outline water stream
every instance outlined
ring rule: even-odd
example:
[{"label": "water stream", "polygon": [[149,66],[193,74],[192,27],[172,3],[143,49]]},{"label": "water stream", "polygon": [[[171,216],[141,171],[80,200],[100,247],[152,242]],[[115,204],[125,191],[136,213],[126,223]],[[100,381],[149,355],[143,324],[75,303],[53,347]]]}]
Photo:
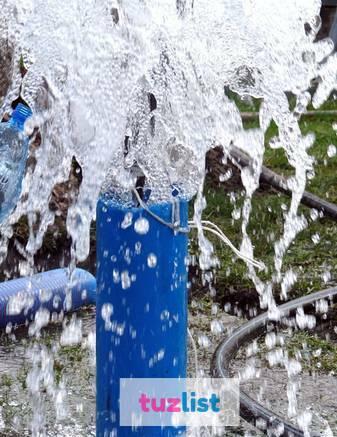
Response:
[{"label": "water stream", "polygon": [[[88,257],[90,249],[90,226],[95,217],[96,200],[102,191],[111,193],[125,203],[133,203],[132,190],[144,178],[144,190],[151,193],[148,203],[171,201],[176,193],[189,200],[195,195],[193,220],[198,232],[200,268],[211,269],[218,263],[213,246],[203,231],[202,215],[207,203],[203,192],[206,153],[215,146],[222,146],[226,158],[234,145],[251,158],[251,165],[242,169],[241,176],[245,197],[241,213],[241,254],[245,256],[248,274],[259,295],[261,308],[269,311],[271,320],[279,317],[275,296],[275,287],[280,285],[285,298],[297,278],[283,267],[283,257],[298,234],[309,225],[298,209],[308,179],[314,176],[314,158],[309,154],[315,140],[315,133],[303,135],[298,122],[311,103],[317,109],[337,86],[337,55],[331,40],[315,40],[320,27],[320,0],[152,0],[0,0],[0,58],[1,66],[0,89],[0,116],[11,112],[11,103],[20,96],[33,110],[34,115],[26,124],[26,133],[32,136],[31,157],[35,163],[27,168],[21,198],[15,210],[1,226],[0,258],[5,259],[13,227],[23,215],[28,217],[29,239],[22,251],[25,261],[20,272],[27,275],[37,272],[33,257],[41,247],[46,230],[55,222],[58,213],[49,206],[54,186],[68,180],[74,157],[81,168],[82,179],[78,190],[74,192],[67,214],[67,231],[71,238],[70,270]],[[274,263],[273,268],[258,268],[248,261],[255,258],[249,227],[253,196],[258,187],[266,147],[283,150],[293,172],[286,182],[292,193],[290,205],[285,214],[281,237],[273,243]],[[56,414],[63,414],[61,406],[64,387],[56,382],[52,363],[61,337],[46,348],[32,349],[32,371],[42,385],[51,387],[47,394],[55,405]],[[258,128],[245,130],[239,109],[229,95],[228,90],[244,98],[251,97],[260,101]],[[28,388],[35,411],[31,427],[35,436],[47,431],[43,411],[44,396],[33,382]],[[265,146],[265,134],[272,122],[277,126],[278,135]],[[296,103],[293,107],[289,102],[290,94]],[[80,325],[74,325],[74,332],[81,331]],[[293,398],[288,392],[290,405]],[[21,346],[14,352],[20,354]]]}]

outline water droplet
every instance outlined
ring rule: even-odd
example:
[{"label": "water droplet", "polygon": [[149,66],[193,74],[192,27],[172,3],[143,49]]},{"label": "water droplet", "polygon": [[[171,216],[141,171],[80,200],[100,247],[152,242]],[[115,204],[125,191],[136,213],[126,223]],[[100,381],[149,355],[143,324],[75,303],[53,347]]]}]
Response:
[{"label": "water droplet", "polygon": [[151,253],[151,255],[150,253],[147,259],[147,263],[149,268],[153,268],[156,267],[157,263],[157,258],[155,254]]},{"label": "water droplet", "polygon": [[239,220],[241,216],[241,211],[239,207],[238,209],[234,209],[232,213],[232,218],[235,220]]},{"label": "water droplet", "polygon": [[101,314],[102,317],[105,322],[105,330],[107,331],[111,330],[112,326],[111,319],[110,321],[111,316],[113,313],[113,307],[111,303],[106,303],[102,305]]},{"label": "water droplet", "polygon": [[131,284],[131,279],[128,271],[123,271],[121,274],[121,281],[122,287],[124,290],[130,288]]},{"label": "water droplet", "polygon": [[69,324],[65,326],[61,335],[60,342],[61,346],[70,346],[78,344],[80,344],[82,340],[82,321],[74,317],[70,322]]},{"label": "water droplet", "polygon": [[318,349],[314,351],[313,352],[313,356],[316,357],[316,358],[321,356],[322,350],[323,349]]},{"label": "water droplet", "polygon": [[329,271],[325,271],[324,273],[323,271],[322,278],[322,279],[325,284],[331,280],[331,272]]},{"label": "water droplet", "polygon": [[138,256],[141,252],[141,248],[142,246],[140,242],[136,242],[135,245],[135,252]]},{"label": "water droplet", "polygon": [[311,238],[314,244],[317,245],[319,243],[320,239],[320,235],[318,233],[314,233],[316,234],[313,234]]},{"label": "water droplet", "polygon": [[138,234],[143,235],[147,234],[149,230],[149,222],[146,218],[142,217],[141,217],[136,220],[134,227],[135,230]]},{"label": "water droplet", "polygon": [[329,145],[327,150],[327,154],[329,158],[335,157],[337,153],[337,149],[335,145]]},{"label": "water droplet", "polygon": [[310,214],[310,218],[311,216],[312,221],[316,221],[318,219],[319,215],[319,213],[317,209],[311,209]]},{"label": "water droplet", "polygon": [[129,248],[126,248],[124,255],[124,259],[127,263],[128,264],[132,263],[131,262],[131,253]]},{"label": "water droplet", "polygon": [[209,339],[206,335],[202,334],[203,335],[199,335],[198,339],[198,343],[201,348],[205,348],[206,349],[210,347],[211,343]]},{"label": "water droplet", "polygon": [[160,318],[161,316],[161,320],[169,320],[170,314],[168,310],[163,310],[165,311],[162,311]]},{"label": "water droplet", "polygon": [[219,179],[220,182],[225,182],[229,180],[232,176],[232,169],[228,169],[224,174],[220,174]]},{"label": "water droplet", "polygon": [[215,316],[216,315],[217,315],[219,308],[218,304],[212,304],[211,310],[211,314]]},{"label": "water droplet", "polygon": [[158,352],[157,357],[158,361],[160,361],[164,358],[165,354],[165,350],[163,349],[162,349]]},{"label": "water droplet", "polygon": [[113,282],[117,284],[118,282],[119,284],[120,279],[120,275],[118,270],[117,269],[113,269]]},{"label": "water droplet", "polygon": [[218,320],[215,320],[211,321],[211,329],[212,333],[217,334],[219,334],[223,332],[224,328],[222,323]]},{"label": "water droplet", "polygon": [[125,328],[125,324],[124,323],[122,324],[118,324],[116,327],[116,334],[120,336],[122,336],[124,333]]},{"label": "water droplet", "polygon": [[126,229],[132,225],[133,215],[131,212],[127,212],[124,217],[122,224],[121,222],[121,227],[122,229]]},{"label": "water droplet", "polygon": [[106,303],[102,305],[101,314],[103,319],[105,320],[109,318],[110,318],[113,313],[113,307],[111,303]]}]

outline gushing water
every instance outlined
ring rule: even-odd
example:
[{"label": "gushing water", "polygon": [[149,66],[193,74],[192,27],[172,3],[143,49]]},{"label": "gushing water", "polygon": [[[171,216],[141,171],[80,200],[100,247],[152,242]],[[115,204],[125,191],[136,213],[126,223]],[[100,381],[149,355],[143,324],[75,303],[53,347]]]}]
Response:
[{"label": "gushing water", "polygon": [[[0,52],[1,70],[5,72],[0,78],[1,116],[11,112],[11,104],[19,95],[32,108],[34,115],[26,124],[26,131],[38,145],[30,150],[36,162],[27,168],[20,201],[16,209],[1,227],[1,257],[6,257],[8,241],[13,234],[13,225],[25,214],[28,218],[30,233],[24,253],[31,273],[34,269],[33,257],[41,246],[47,228],[55,222],[56,212],[49,207],[53,188],[57,184],[68,180],[74,156],[81,167],[83,176],[79,189],[74,193],[67,215],[67,230],[72,240],[72,266],[88,257],[90,246],[90,224],[95,218],[95,208],[100,192],[110,192],[127,204],[133,204],[133,188],[143,179],[143,191],[151,194],[147,203],[171,201],[176,194],[188,199],[196,195],[193,223],[197,228],[201,253],[199,260],[203,269],[218,265],[211,242],[205,236],[202,215],[206,202],[203,192],[206,153],[215,146],[221,145],[227,158],[233,145],[249,156],[250,164],[240,172],[246,195],[242,211],[233,212],[236,220],[241,218],[242,242],[240,251],[246,258],[248,273],[259,294],[262,308],[268,308],[271,318],[279,318],[274,296],[274,284],[280,284],[284,299],[298,278],[293,270],[283,271],[283,258],[293,240],[307,225],[307,219],[297,212],[308,178],[314,174],[313,159],[308,152],[315,140],[314,134],[302,135],[298,122],[310,103],[319,108],[337,85],[337,58],[331,40],[315,41],[320,25],[319,15],[321,4],[320,0],[238,0],[151,0],[103,0],[99,2],[92,0],[0,0]],[[254,259],[254,249],[248,230],[253,196],[258,187],[265,149],[265,133],[273,121],[279,132],[266,147],[283,149],[294,173],[285,182],[292,193],[290,206],[284,214],[283,234],[274,244],[274,266],[267,281],[261,279],[260,271],[248,259]],[[249,96],[262,100],[259,112],[259,128],[245,130],[239,110],[226,93],[228,89],[243,97]],[[133,226],[140,235],[148,233],[149,224],[145,218],[133,222],[132,213],[127,213],[121,227]],[[70,332],[80,339],[80,324],[74,319],[66,327],[61,341],[68,345]],[[126,290],[135,279],[127,271],[116,272],[113,279],[121,282]],[[300,309],[295,317],[299,327],[311,325],[315,322]],[[282,355],[280,359],[292,377],[299,369]],[[35,335],[46,322],[41,313],[30,329]],[[104,309],[105,324],[110,327],[112,308]],[[152,269],[157,264],[156,254],[149,254],[148,264]],[[222,325],[216,319],[212,324],[212,332],[222,332]],[[295,389],[290,376],[287,395],[292,398]],[[286,92],[296,97],[295,107],[291,109]],[[308,92],[314,78],[319,83],[313,95]],[[332,144],[327,151],[328,158],[336,155],[336,147]],[[198,339],[204,348],[209,340],[204,336]],[[39,364],[46,361],[42,350]],[[312,237],[319,242],[319,234]]]},{"label": "gushing water", "polygon": [[[89,226],[95,215],[96,200],[101,190],[111,190],[130,201],[130,188],[134,186],[139,175],[145,176],[145,184],[151,191],[150,201],[169,200],[175,185],[183,196],[190,197],[199,190],[196,206],[196,223],[203,207],[202,192],[205,153],[219,143],[227,153],[234,144],[252,157],[252,166],[243,170],[242,178],[247,194],[243,212],[243,251],[253,255],[249,237],[246,232],[250,211],[250,199],[257,187],[264,151],[264,134],[272,119],[278,125],[279,135],[270,146],[284,148],[295,174],[287,182],[293,192],[291,206],[286,216],[284,236],[275,245],[276,280],[281,281],[282,258],[293,238],[305,225],[303,217],[297,217],[297,208],[305,185],[307,172],[312,171],[312,158],[306,153],[314,140],[313,135],[302,136],[297,122],[311,100],[307,90],[313,78],[325,76],[312,99],[317,106],[327,97],[334,86],[332,68],[337,59],[334,55],[321,67],[321,62],[333,49],[331,41],[313,42],[319,27],[319,1],[264,2],[247,0],[239,2],[219,1],[175,2],[171,0],[151,2],[131,1],[110,2],[77,1],[3,1],[1,28],[1,49],[8,77],[3,79],[1,112],[10,111],[10,103],[20,94],[36,114],[27,127],[28,132],[38,127],[42,138],[40,147],[35,151],[36,165],[27,171],[21,204],[3,227],[3,248],[11,233],[10,226],[23,214],[28,214],[31,231],[26,254],[34,254],[41,245],[44,233],[56,216],[48,207],[52,188],[58,183],[68,179],[73,155],[82,166],[83,180],[68,213],[67,225],[76,258],[82,261],[89,253]],[[238,108],[225,96],[224,85],[242,96],[249,95],[263,99],[260,111],[260,129],[244,130]],[[297,98],[296,109],[290,110],[285,91],[292,92]],[[200,236],[204,252],[211,251],[211,246]],[[22,63],[28,71],[22,79],[20,74]]]}]

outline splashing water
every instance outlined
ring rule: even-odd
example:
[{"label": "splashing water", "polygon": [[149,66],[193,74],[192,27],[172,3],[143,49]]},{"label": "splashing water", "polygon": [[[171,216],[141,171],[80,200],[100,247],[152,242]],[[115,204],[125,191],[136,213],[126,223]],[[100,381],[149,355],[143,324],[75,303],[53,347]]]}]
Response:
[{"label": "splashing water", "polygon": [[[265,149],[265,133],[273,120],[279,131],[269,144],[272,149],[282,148],[293,171],[286,184],[292,192],[291,204],[285,215],[283,234],[274,245],[274,270],[269,281],[263,281],[257,268],[247,262],[248,273],[260,296],[261,307],[269,309],[271,319],[279,317],[273,293],[274,284],[280,284],[284,297],[297,279],[292,271],[282,272],[283,258],[293,240],[307,225],[306,219],[297,212],[305,188],[308,175],[312,174],[314,159],[307,153],[315,140],[314,134],[302,135],[298,122],[310,103],[319,107],[337,86],[337,58],[331,40],[315,41],[320,25],[319,15],[321,4],[320,0],[239,0],[159,0],[155,1],[127,0],[97,2],[93,0],[0,0],[0,53],[1,71],[7,72],[0,77],[0,115],[11,111],[11,103],[20,95],[35,113],[26,125],[27,133],[41,136],[41,144],[34,150],[35,166],[27,169],[21,199],[15,211],[1,227],[1,258],[6,256],[8,242],[13,233],[13,226],[23,214],[28,216],[30,235],[24,252],[31,270],[34,269],[33,257],[42,244],[45,232],[54,222],[56,213],[48,207],[54,185],[68,180],[73,158],[80,164],[83,177],[78,192],[74,195],[67,217],[67,229],[72,241],[72,266],[89,256],[90,223],[95,219],[95,207],[100,192],[112,192],[124,202],[132,202],[132,191],[139,177],[145,177],[145,188],[151,191],[149,202],[172,201],[172,191],[177,190],[183,198],[191,198],[196,194],[194,218],[201,250],[200,265],[206,269],[217,264],[212,245],[203,232],[202,213],[207,204],[203,194],[206,152],[221,144],[227,157],[233,145],[249,156],[252,164],[242,169],[241,176],[246,198],[242,209],[242,237],[241,251],[249,260],[255,256],[248,229],[254,193],[258,187]],[[226,88],[238,94],[261,99],[258,129],[244,129],[239,110],[226,94]],[[132,225],[142,235],[149,224],[132,222],[132,215],[123,222],[126,227]],[[286,92],[296,96],[296,106],[291,110]],[[127,289],[132,279],[124,271],[121,279]],[[312,97],[308,91],[315,78],[319,84]],[[148,265],[155,266],[157,255],[151,254]],[[293,386],[288,386],[289,395],[293,396]],[[214,323],[214,330],[222,329]],[[329,156],[334,154],[330,146]]]},{"label": "splashing water", "polygon": [[[82,166],[83,178],[78,194],[68,212],[67,225],[76,258],[82,261],[89,253],[89,226],[95,215],[96,200],[101,189],[114,191],[127,198],[138,174],[146,175],[146,183],[151,190],[151,201],[162,201],[170,198],[173,185],[177,185],[184,196],[190,197],[203,186],[205,153],[219,143],[227,152],[233,143],[253,157],[253,165],[242,172],[242,178],[247,194],[243,215],[243,250],[252,255],[250,240],[246,232],[250,211],[250,200],[257,186],[264,152],[264,133],[273,119],[279,128],[279,137],[273,141],[272,147],[283,147],[296,173],[287,183],[293,192],[292,203],[285,220],[284,235],[276,245],[275,265],[278,282],[281,278],[282,258],[293,238],[305,225],[304,219],[297,216],[297,208],[305,185],[307,172],[312,170],[312,160],[306,151],[314,142],[314,136],[302,136],[297,122],[311,100],[307,90],[313,78],[325,76],[313,99],[316,106],[326,99],[334,85],[333,63],[337,61],[334,55],[322,67],[321,62],[333,49],[332,41],[314,42],[319,26],[320,1],[267,2],[246,0],[233,5],[231,1],[175,2],[171,0],[153,2],[123,1],[118,3],[85,1],[2,1],[4,13],[1,23],[1,51],[8,76],[2,85],[4,96],[0,112],[9,111],[12,100],[20,93],[36,114],[27,129],[39,128],[43,140],[36,153],[37,162],[34,171],[27,171],[22,199],[16,211],[4,227],[3,248],[11,234],[11,225],[23,214],[28,214],[31,231],[26,253],[34,254],[41,245],[44,233],[56,216],[48,207],[51,192],[55,184],[68,179],[73,155]],[[260,111],[260,129],[244,130],[238,108],[225,96],[224,85],[241,95],[249,95],[263,99]],[[209,264],[211,249],[198,226],[201,245]],[[297,96],[297,106],[290,111],[285,91],[291,92]],[[19,62],[24,63],[27,73],[20,81]],[[196,201],[196,215],[200,215],[205,202]],[[127,153],[123,147],[127,138]]]}]

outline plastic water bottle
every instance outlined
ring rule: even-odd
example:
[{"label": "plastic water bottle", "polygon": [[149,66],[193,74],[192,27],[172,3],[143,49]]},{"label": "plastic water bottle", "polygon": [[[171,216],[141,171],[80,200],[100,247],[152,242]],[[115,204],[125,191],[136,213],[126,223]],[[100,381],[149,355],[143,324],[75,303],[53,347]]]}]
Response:
[{"label": "plastic water bottle", "polygon": [[2,223],[8,215],[12,212],[16,205],[20,196],[22,183],[28,152],[29,138],[24,135],[24,126],[25,122],[32,114],[31,110],[26,106],[22,104],[18,104],[13,113],[9,122],[4,123],[0,123],[0,223]]}]

